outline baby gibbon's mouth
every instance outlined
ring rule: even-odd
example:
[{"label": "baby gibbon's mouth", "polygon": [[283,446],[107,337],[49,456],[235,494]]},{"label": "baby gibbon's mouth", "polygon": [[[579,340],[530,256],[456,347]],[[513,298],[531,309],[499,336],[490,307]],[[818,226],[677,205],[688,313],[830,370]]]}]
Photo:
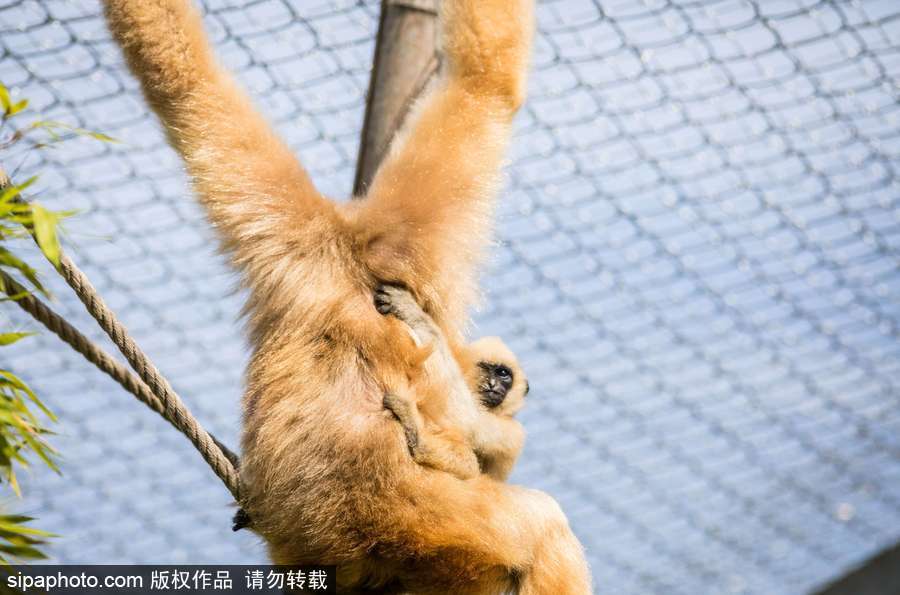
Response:
[{"label": "baby gibbon's mouth", "polygon": [[506,391],[500,390],[487,390],[482,393],[482,401],[485,406],[489,408],[494,408],[502,404],[506,396]]}]

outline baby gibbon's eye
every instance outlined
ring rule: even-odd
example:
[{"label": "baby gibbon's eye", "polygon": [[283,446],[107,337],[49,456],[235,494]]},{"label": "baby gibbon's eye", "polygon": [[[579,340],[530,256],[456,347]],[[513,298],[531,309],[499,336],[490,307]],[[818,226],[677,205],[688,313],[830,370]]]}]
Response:
[{"label": "baby gibbon's eye", "polygon": [[504,365],[499,365],[495,368],[494,372],[501,381],[508,381],[512,379],[513,374],[510,368]]}]

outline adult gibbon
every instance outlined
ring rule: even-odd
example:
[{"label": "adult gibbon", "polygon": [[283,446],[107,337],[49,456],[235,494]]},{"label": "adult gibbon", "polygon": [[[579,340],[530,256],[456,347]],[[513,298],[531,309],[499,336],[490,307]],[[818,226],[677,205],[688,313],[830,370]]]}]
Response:
[{"label": "adult gibbon", "polygon": [[[390,387],[384,398],[385,407],[393,413],[403,427],[410,452],[416,462],[451,473],[462,479],[469,479],[483,472],[500,481],[506,480],[521,450],[524,440],[524,430],[512,417],[523,405],[529,386],[516,357],[498,337],[486,337],[458,349],[455,354],[441,331],[404,289],[385,285],[376,291],[375,304],[380,313],[395,316],[409,326],[415,342],[422,345],[426,355],[420,369],[411,371],[412,381],[406,388]],[[477,399],[476,415],[443,416],[433,420],[428,411],[447,394],[455,390],[465,399]],[[427,414],[423,419],[420,409]]]},{"label": "adult gibbon", "polygon": [[[382,404],[388,387],[402,385],[420,353],[400,320],[377,312],[372,295],[381,282],[406,287],[453,344],[460,343],[475,285],[475,270],[490,233],[492,205],[511,120],[523,100],[533,17],[533,0],[445,0],[441,9],[447,74],[416,107],[362,200],[340,205],[321,197],[290,150],[281,142],[212,55],[198,11],[186,0],[103,0],[108,24],[173,146],[183,158],[196,191],[249,291],[247,321],[253,352],[246,374],[242,444],[242,501],[256,532],[266,540],[272,561],[279,564],[337,564],[340,589],[390,587],[415,593],[496,593],[518,588],[520,593],[565,594],[590,592],[590,580],[582,550],[555,500],[540,492],[504,484],[484,475],[467,480],[417,464],[410,456],[400,426]],[[449,401],[447,407],[475,407],[470,398],[466,404]]]}]

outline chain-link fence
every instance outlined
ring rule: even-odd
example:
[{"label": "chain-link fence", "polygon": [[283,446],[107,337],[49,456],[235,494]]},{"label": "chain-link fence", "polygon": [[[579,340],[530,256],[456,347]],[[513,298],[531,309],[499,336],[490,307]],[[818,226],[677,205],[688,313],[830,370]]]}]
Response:
[{"label": "chain-link fence", "polygon": [[[502,335],[519,354],[531,377],[534,396],[522,416],[530,438],[513,480],[549,491],[560,500],[589,555],[598,592],[639,594],[804,593],[900,538],[900,274],[897,261],[900,244],[900,5],[895,0],[839,2],[807,0],[541,0],[530,100],[518,123],[498,225],[499,237],[477,333]],[[97,2],[85,0],[0,0],[0,79],[45,116],[100,130],[125,141],[119,146],[80,141],[23,161],[18,174],[42,173],[40,198],[53,207],[81,209],[68,226],[71,253],[210,430],[236,444],[241,373],[247,352],[236,319],[240,300],[180,170],[105,30]],[[60,562],[263,562],[264,550],[251,534],[230,532],[228,495],[184,439],[49,335],[1,354],[43,394],[62,418],[54,442],[65,455],[62,477],[40,472],[26,484],[22,507],[61,536],[48,551]],[[206,22],[222,56],[304,160],[322,190],[335,197],[349,194],[379,9],[376,1],[206,0]],[[56,283],[57,306],[83,329],[95,328],[62,285]],[[11,306],[5,308],[15,323],[31,327]],[[36,361],[53,373],[28,376]]]}]

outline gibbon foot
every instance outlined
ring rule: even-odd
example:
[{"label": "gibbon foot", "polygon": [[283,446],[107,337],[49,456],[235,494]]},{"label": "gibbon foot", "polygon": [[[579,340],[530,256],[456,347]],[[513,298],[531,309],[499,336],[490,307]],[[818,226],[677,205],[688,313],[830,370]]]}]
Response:
[{"label": "gibbon foot", "polygon": [[409,322],[409,319],[413,319],[417,317],[417,311],[422,312],[420,308],[408,290],[400,286],[385,284],[381,284],[376,289],[374,295],[374,300],[376,308],[382,315],[392,315],[404,322]]},{"label": "gibbon foot", "polygon": [[381,314],[386,316],[395,314],[395,307],[392,298],[387,290],[393,286],[383,285],[379,285],[376,289],[374,295],[374,303],[377,311]]},{"label": "gibbon foot", "polygon": [[236,531],[249,527],[251,523],[250,515],[242,508],[238,509],[233,518],[233,526],[231,530]]},{"label": "gibbon foot", "polygon": [[402,426],[409,451],[415,460],[419,450],[419,434],[421,423],[414,405],[409,399],[393,394],[389,393],[383,397],[383,406],[395,416]]},{"label": "gibbon foot", "polygon": [[374,301],[377,311],[383,315],[392,315],[407,325],[422,343],[427,343],[439,335],[440,331],[430,317],[426,314],[415,300],[409,291],[401,287],[392,285],[380,285],[374,292]]}]

